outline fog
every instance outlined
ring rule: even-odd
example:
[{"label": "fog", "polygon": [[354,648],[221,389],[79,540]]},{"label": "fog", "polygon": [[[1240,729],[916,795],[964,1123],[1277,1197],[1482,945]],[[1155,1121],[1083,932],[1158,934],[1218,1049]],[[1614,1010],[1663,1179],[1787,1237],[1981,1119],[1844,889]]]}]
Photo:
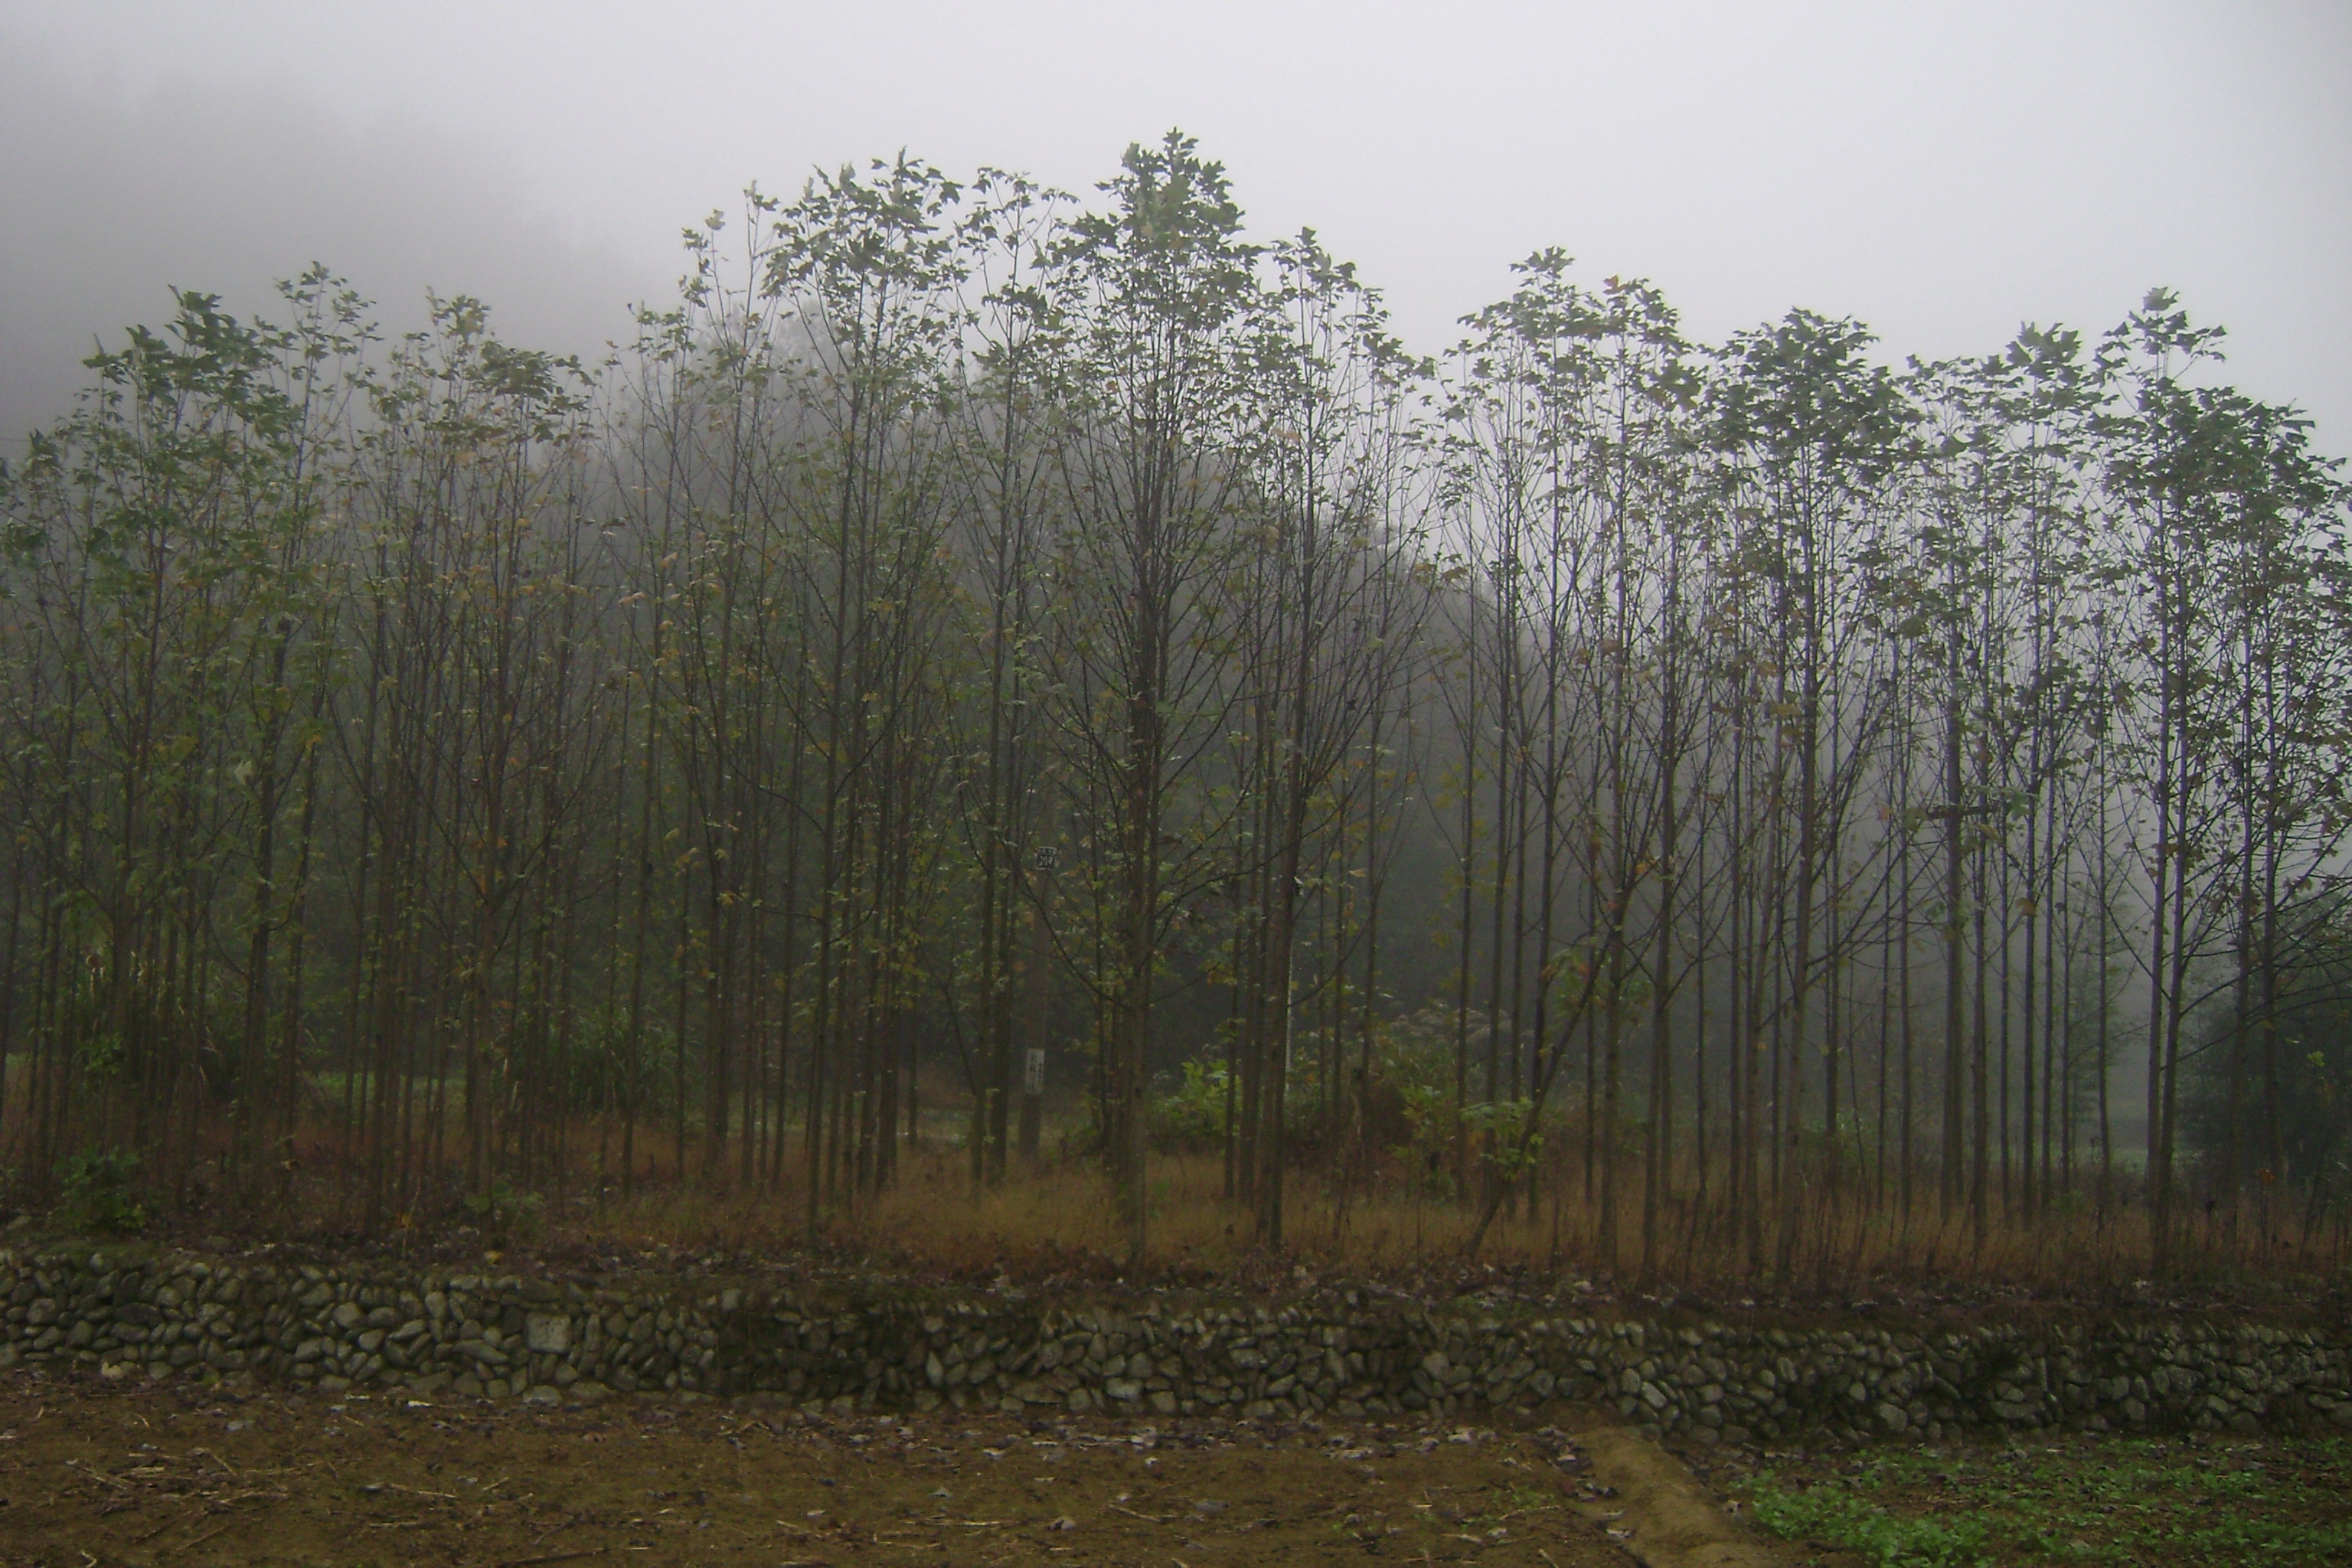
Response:
[{"label": "fog", "polygon": [[1390,294],[1403,336],[1424,353],[1447,346],[1457,317],[1507,290],[1508,262],[1541,245],[1566,246],[1592,273],[1654,277],[1710,339],[1800,305],[1869,321],[1892,358],[1991,351],[2025,319],[2104,328],[2159,281],[2231,331],[2231,379],[2255,395],[2303,405],[2336,450],[2352,430],[2352,9],[2336,4],[2192,5],[43,5],[6,0],[0,19],[0,430],[16,433],[60,407],[94,339],[166,311],[165,285],[205,288],[250,309],[273,279],[322,258],[410,322],[427,287],[483,296],[515,340],[586,352],[622,330],[627,302],[668,292],[678,229],[752,181],[791,191],[811,167],[908,149],[953,171],[994,163],[1086,191],[1129,142],[1181,123],[1230,166],[1260,235],[1311,224]]},{"label": "fog", "polygon": [[[378,1129],[347,1117],[344,1155],[387,1156],[381,1119],[446,1068],[401,1046],[410,1088],[383,1088],[408,1011],[396,976],[434,970],[417,1019],[461,1019],[470,1127],[505,1091],[477,1095],[490,1017],[545,1129],[560,1130],[593,1079],[599,1115],[658,1106],[643,1001],[647,975],[676,983],[667,1044],[681,1176],[698,1052],[713,1151],[724,1152],[736,1089],[778,1161],[790,1082],[792,976],[816,963],[803,1106],[806,1148],[821,1152],[848,1105],[852,1045],[894,1085],[908,1061],[953,1047],[974,1106],[1008,1104],[1015,1036],[1004,1003],[1024,968],[1024,1030],[1077,1043],[1061,1004],[1092,998],[1090,1055],[1102,1128],[1155,1068],[1223,1035],[1249,1074],[1290,1060],[1295,1019],[1321,1041],[1316,1071],[1328,1115],[1344,1097],[1343,1026],[1360,1016],[1362,1082],[1385,994],[1425,1064],[1451,1041],[1458,1116],[1474,1004],[1489,1015],[1487,1110],[1527,1088],[1538,1105],[1570,1039],[1551,1007],[1569,940],[1552,923],[1562,889],[1590,913],[1578,1006],[1622,1009],[1628,963],[1669,974],[1687,946],[1693,1013],[1711,995],[1748,1129],[1803,1131],[1806,1070],[1818,1070],[1825,1131],[1861,1119],[1861,1064],[1871,1058],[1845,1021],[1875,1012],[1879,1103],[1932,998],[1950,1194],[1972,1095],[1980,1217],[1989,1104],[2043,1142],[2090,1077],[2117,1092],[2113,1131],[2133,1138],[2143,1064],[2254,995],[2252,944],[2228,947],[2231,868],[2255,865],[2260,836],[2304,858],[2264,885],[2295,898],[2344,862],[2343,813],[2280,814],[2348,776],[2326,725],[2277,726],[2259,737],[2277,769],[2222,766],[2222,729],[2148,693],[2210,689],[2295,713],[2352,688],[2322,589],[2341,580],[2341,504],[2267,508],[2276,495],[2330,493],[2263,418],[2213,420],[2246,527],[2122,475],[2076,474],[2070,447],[2024,444],[2026,415],[2007,405],[1971,426],[2000,473],[1927,472],[1881,421],[1876,369],[1834,322],[1790,332],[1802,375],[1753,356],[1710,384],[1760,411],[1754,430],[1790,411],[1839,410],[1840,441],[1806,447],[1821,494],[1876,499],[1816,521],[1760,437],[1745,452],[1709,444],[1692,411],[1649,394],[1683,384],[1654,338],[1613,346],[1548,387],[1538,446],[1504,405],[1551,346],[1499,328],[1444,387],[1465,395],[1442,428],[1474,499],[1444,514],[1465,577],[1432,579],[1417,537],[1355,522],[1402,516],[1423,475],[1386,467],[1389,408],[1253,365],[1239,413],[1132,446],[1092,410],[1029,430],[1028,383],[962,387],[945,412],[916,400],[922,384],[879,352],[887,378],[793,376],[773,405],[734,396],[773,367],[754,360],[740,382],[615,389],[639,444],[605,440],[591,512],[531,489],[593,471],[534,465],[522,393],[464,423],[392,399],[371,414],[404,437],[375,443],[382,483],[309,527],[310,512],[256,507],[184,551],[183,511],[85,506],[73,482],[10,486],[5,755],[27,762],[0,781],[27,834],[5,869],[39,963],[18,968],[10,943],[0,1026],[26,987],[46,987],[37,1074],[75,1075],[86,1047],[126,1059],[130,1035],[89,1031],[76,926],[44,911],[79,909],[101,880],[114,925],[108,1016],[170,1045],[141,1057],[144,1099],[214,1047],[190,982],[135,954],[247,942],[239,1074],[268,1066],[289,1140],[321,994],[350,1000],[318,1059],[373,1094]],[[215,292],[240,314],[271,313],[272,284],[316,260],[376,300],[387,330],[421,325],[430,292],[486,300],[503,337],[590,359],[627,331],[633,304],[666,303],[680,269],[679,234],[755,182],[788,199],[811,171],[906,152],[961,177],[984,164],[1084,194],[1172,126],[1223,162],[1261,238],[1311,226],[1385,293],[1412,347],[1442,353],[1465,317],[1513,289],[1513,260],[1553,246],[1580,257],[1577,290],[1546,275],[1529,297],[1587,300],[1601,279],[1647,278],[1712,342],[1802,306],[1877,332],[1882,361],[1990,355],[2024,322],[2099,332],[2167,285],[2201,324],[2226,324],[2231,363],[2220,374],[2254,397],[2302,405],[2323,451],[2352,449],[2352,6],[2325,4],[1182,5],[0,2],[0,458],[72,404],[82,360],[129,324],[167,317],[171,287]],[[1059,367],[1101,389],[1160,323],[1120,315],[1130,280],[1164,258],[1093,257],[1080,270],[1074,342]],[[1082,970],[1061,913],[1082,895],[1041,875],[1082,842],[1087,889],[1120,887],[1124,976]],[[1677,1047],[1671,987],[1654,985],[1645,1078],[1659,1150],[1680,1058],[1708,1081],[1707,1025]],[[2147,1005],[2137,1052],[2112,1070],[2074,1055],[2082,988],[2096,980],[2095,1034]],[[1180,377],[1118,385],[1172,407],[1202,365],[1232,366],[1231,321],[1190,339]],[[282,891],[280,827],[354,869],[323,892]],[[1400,890],[1388,896],[1384,957],[1368,917],[1355,972],[1354,892],[1379,904],[1374,864],[1391,808]],[[402,561],[400,626],[378,632],[389,577],[313,563],[371,561],[397,521],[415,542]],[[2147,900],[2145,987],[2110,996],[2100,968]],[[1170,464],[1250,488],[1248,510],[1207,505],[1196,485],[1103,481]],[[2111,522],[2078,562],[2028,477]],[[1219,193],[1177,231],[1223,236],[1222,181],[1171,134],[1184,188]],[[1589,1111],[1622,1012],[1586,1013],[1580,1051]],[[103,635],[161,695],[79,679]],[[1563,790],[1613,795],[1563,837],[1590,846],[1555,877]],[[696,488],[705,474],[778,479],[757,515]],[[1565,492],[1577,507],[1526,507],[1518,476],[1609,472]],[[60,1090],[31,1171],[55,1169],[79,1136]],[[571,977],[629,967],[629,1003],[571,1001]],[[135,584],[114,563],[123,516],[158,525]],[[1142,1256],[1143,1148],[1121,1133],[1135,1257]],[[1360,459],[1316,458],[1321,408],[1365,439]],[[941,1013],[878,960],[924,947]],[[429,958],[419,931],[491,932],[464,963]],[[167,768],[215,826],[152,815]],[[1727,519],[1688,500],[1720,477],[1759,488]],[[658,887],[649,868],[663,829],[702,836]],[[988,1064],[966,1053],[959,985],[988,1019]],[[1196,821],[1162,809],[1161,768],[1205,801]],[[576,1061],[527,1045],[561,1007]],[[1654,796],[1620,783],[1621,755],[1649,748]],[[2072,871],[2095,865],[2095,921],[2067,906]],[[1625,912],[1649,900],[1656,943],[1635,960]],[[2228,1002],[2203,997],[2210,963],[2243,961]],[[804,256],[858,242],[855,225],[819,223]],[[214,614],[231,571],[265,613]],[[376,714],[415,713],[414,740],[377,745]],[[2289,1053],[2275,1009],[2262,1022],[2268,1078]],[[919,874],[918,842],[983,847]],[[1354,777],[1308,781],[1298,758],[1353,759]],[[1223,898],[1231,939],[1171,889]],[[2319,950],[2264,942],[2271,980]],[[856,1128],[895,1150],[898,1100]],[[904,509],[885,476],[944,476]],[[1649,413],[1604,430],[1607,395],[1643,401]],[[231,887],[222,899],[146,900],[142,889]],[[867,979],[835,983],[835,954],[868,952]],[[1160,519],[1189,509],[1184,552],[1164,547]],[[611,549],[575,549],[581,523],[612,521]],[[2242,1010],[2227,1037],[2237,1069],[2256,1036]],[[1252,1088],[1240,1101],[1278,1131],[1286,1112]],[[2218,584],[2229,616],[2174,611]],[[732,913],[782,889],[773,927]],[[855,419],[856,442],[820,449],[810,434]],[[1707,934],[1728,860],[1729,936]],[[975,432],[1002,437],[1003,468],[982,472]],[[317,734],[364,734],[331,769]],[[322,952],[268,937],[314,921]],[[1062,487],[1034,508],[1013,492],[1049,474]],[[1187,692],[1162,688],[1174,647],[1191,668]],[[383,823],[454,824],[396,844]],[[1444,794],[1462,803],[1459,827],[1422,809]],[[1883,569],[1887,541],[1920,552],[1902,572]],[[1311,310],[1354,312],[1346,289],[1322,291]],[[116,1079],[101,1072],[92,1102],[112,1119]],[[740,724],[705,693],[746,691]],[[504,868],[510,846],[536,841],[530,870]],[[152,624],[143,641],[120,617],[135,600]],[[1781,789],[1795,756],[1804,779],[1794,813]],[[282,1013],[268,1007],[273,963],[288,977]],[[1361,597],[1340,615],[1328,584],[1351,582]],[[2160,1153],[2177,1140],[2169,1114],[2154,1118]]]},{"label": "fog", "polygon": [[488,300],[500,331],[519,342],[585,353],[626,331],[628,301],[660,296],[670,281],[664,269],[535,204],[518,169],[451,133],[393,113],[350,124],[303,86],[272,92],[255,83],[205,84],[177,76],[132,95],[68,79],[23,48],[0,47],[0,132],[12,148],[39,147],[38,156],[10,156],[0,177],[0,203],[11,216],[0,241],[0,427],[15,437],[60,410],[87,376],[78,362],[127,324],[169,314],[168,286],[218,292],[238,311],[269,310],[273,281],[322,259],[375,300],[394,331],[422,324],[426,288]]}]

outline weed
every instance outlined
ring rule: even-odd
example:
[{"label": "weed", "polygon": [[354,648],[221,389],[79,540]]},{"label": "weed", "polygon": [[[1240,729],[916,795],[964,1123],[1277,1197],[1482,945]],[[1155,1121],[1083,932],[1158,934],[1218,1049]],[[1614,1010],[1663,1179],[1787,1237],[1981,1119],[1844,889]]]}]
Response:
[{"label": "weed", "polygon": [[1755,1484],[1750,1495],[1754,1516],[1764,1527],[1783,1537],[1861,1552],[1882,1568],[1974,1568],[1992,1561],[1987,1553],[1989,1533],[1981,1523],[1966,1518],[1947,1521],[1901,1517],[1831,1482],[1801,1490],[1783,1489],[1769,1475]]},{"label": "weed", "polygon": [[2333,1439],[2266,1439],[2229,1447],[2131,1439],[2077,1439],[2057,1446],[1983,1455],[1883,1451],[1843,1468],[1815,1473],[1809,1487],[1790,1488],[1768,1473],[1751,1486],[1755,1516],[1777,1534],[1866,1552],[1884,1568],[1933,1568],[1992,1560],[2005,1563],[2167,1564],[2171,1568],[2235,1568],[2241,1564],[2335,1564],[2352,1561],[2352,1522],[2339,1502],[2352,1472],[2352,1443]]}]

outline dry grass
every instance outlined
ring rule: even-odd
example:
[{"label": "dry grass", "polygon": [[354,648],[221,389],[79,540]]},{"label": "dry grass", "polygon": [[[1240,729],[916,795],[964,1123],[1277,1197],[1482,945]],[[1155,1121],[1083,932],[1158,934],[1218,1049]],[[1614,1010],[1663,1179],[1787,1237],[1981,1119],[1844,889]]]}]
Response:
[{"label": "dry grass", "polygon": [[[1579,1122],[1558,1125],[1528,1194],[1506,1205],[1472,1256],[1476,1205],[1440,1195],[1397,1157],[1340,1180],[1309,1157],[1290,1173],[1283,1247],[1267,1247],[1252,1211],[1225,1198],[1223,1163],[1215,1153],[1157,1152],[1149,1165],[1150,1255],[1140,1280],[1260,1289],[1297,1284],[1302,1277],[1382,1279],[1433,1289],[1501,1274],[1540,1288],[1580,1282],[1663,1298],[1849,1300],[1924,1294],[2049,1293],[2072,1297],[2131,1286],[2152,1273],[2149,1222],[2127,1178],[2104,1211],[2087,1190],[2066,1194],[2029,1221],[1995,1203],[1985,1235],[1937,1202],[1930,1173],[1907,1214],[1860,1167],[1832,1184],[1819,1167],[1791,1176],[1804,1184],[1792,1208],[1769,1193],[1758,1224],[1724,1203],[1724,1170],[1676,1169],[1653,1256],[1644,1263],[1638,1158],[1622,1156],[1615,1256],[1604,1247],[1601,1206],[1585,1184]],[[669,1248],[773,1256],[814,1245],[827,1256],[930,1278],[1108,1280],[1134,1276],[1108,1184],[1095,1163],[1068,1154],[1022,1166],[1001,1187],[974,1186],[951,1107],[940,1104],[925,1141],[902,1147],[898,1181],[883,1191],[829,1194],[812,1238],[795,1156],[776,1185],[732,1183],[733,1157],[718,1181],[706,1180],[702,1149],[677,1150],[654,1128],[638,1128],[634,1181],[598,1158],[618,1153],[613,1131],[586,1121],[565,1129],[563,1166],[524,1180],[517,1210],[486,1213],[449,1172],[387,1204],[373,1230],[364,1224],[366,1175],[324,1127],[304,1142],[294,1178],[269,1177],[272,1193],[235,1202],[226,1181],[189,1183],[176,1204],[152,1204],[157,1235],[379,1245],[450,1255],[514,1247],[589,1253]],[[2345,1287],[2352,1255],[2340,1218],[2307,1239],[2290,1215],[2192,1212],[2176,1238],[2167,1289],[2223,1289],[2243,1299],[2283,1299]]]},{"label": "dry grass", "polygon": [[[1861,1189],[1837,1198],[1809,1193],[1788,1236],[1782,1208],[1769,1205],[1758,1236],[1727,1211],[1718,1181],[1707,1197],[1686,1169],[1664,1211],[1654,1268],[1643,1269],[1637,1172],[1628,1173],[1613,1267],[1601,1247],[1601,1205],[1584,1193],[1580,1163],[1563,1158],[1540,1173],[1536,1200],[1506,1206],[1471,1257],[1475,1205],[1429,1194],[1391,1173],[1346,1183],[1312,1169],[1291,1173],[1283,1248],[1263,1246],[1253,1212],[1223,1197],[1223,1162],[1214,1154],[1169,1153],[1150,1163],[1150,1278],[1171,1281],[1272,1287],[1309,1276],[1421,1280],[1490,1270],[1534,1281],[1585,1279],[1662,1295],[1853,1297],[1884,1292],[2017,1290],[2070,1295],[2131,1285],[2150,1274],[2150,1233],[2145,1208],[2119,1202],[2104,1216],[2079,1196],[2029,1223],[1996,1214],[1979,1241],[1965,1211],[1945,1212],[1928,1190],[1907,1215]],[[847,1197],[823,1214],[820,1245],[918,1272],[971,1279],[1125,1278],[1127,1241],[1107,1179],[1091,1163],[1055,1161],[1016,1173],[997,1188],[973,1186],[961,1149],[912,1154],[891,1189]],[[550,1226],[548,1241],[764,1253],[806,1244],[802,1190],[789,1179],[781,1191],[652,1186],[575,1205]],[[2306,1248],[2289,1236],[2263,1244],[2256,1217],[2242,1215],[2233,1238],[2221,1216],[2193,1221],[2175,1243],[2173,1283],[2299,1290],[2342,1282],[2348,1257],[2338,1235]]]}]

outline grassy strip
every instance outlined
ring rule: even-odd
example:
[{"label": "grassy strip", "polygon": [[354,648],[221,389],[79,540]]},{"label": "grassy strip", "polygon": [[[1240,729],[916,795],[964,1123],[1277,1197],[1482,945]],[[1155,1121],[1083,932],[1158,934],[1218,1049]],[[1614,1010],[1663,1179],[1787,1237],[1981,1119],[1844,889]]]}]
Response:
[{"label": "grassy strip", "polygon": [[1769,1476],[1755,1484],[1749,1495],[1754,1518],[1782,1538],[1863,1552],[1881,1568],[1975,1568],[1992,1560],[1985,1554],[1989,1533],[1982,1524],[1968,1518],[1948,1522],[1897,1516],[1832,1482],[1803,1490],[1783,1489]]},{"label": "grassy strip", "polygon": [[1748,1486],[1755,1518],[1784,1538],[1860,1553],[1881,1568],[1975,1568],[1987,1563],[2166,1564],[2166,1568],[2232,1568],[2239,1564],[2341,1564],[2352,1557],[2352,1442],[2326,1439],[2275,1439],[2225,1446],[2122,1439],[1972,1455],[1933,1451],[1885,1452],[1785,1483],[1780,1474],[1768,1471]]}]

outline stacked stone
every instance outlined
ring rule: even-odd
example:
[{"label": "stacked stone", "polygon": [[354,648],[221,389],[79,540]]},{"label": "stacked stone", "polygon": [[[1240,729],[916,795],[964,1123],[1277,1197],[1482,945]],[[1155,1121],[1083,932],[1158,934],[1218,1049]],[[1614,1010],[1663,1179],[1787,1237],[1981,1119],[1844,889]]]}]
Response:
[{"label": "stacked stone", "polygon": [[1938,1437],[1966,1430],[2258,1428],[2323,1418],[2352,1427],[2352,1345],[2339,1335],[2238,1323],[2082,1321],[2028,1330],[1997,1323],[1928,1334],[1874,1329],[1773,1330],[1440,1310],[1404,1298],[1340,1291],[1276,1306],[1069,1306],[992,1292],[920,1300],[900,1291],[821,1300],[731,1288],[689,1295],[662,1281],[559,1282],[522,1276],[406,1274],[377,1268],[223,1264],[192,1257],[0,1253],[0,1364],[90,1368],[110,1376],[249,1374],[333,1393],[357,1388],[547,1400],[621,1393],[770,1398],[809,1410],[973,1408],[1286,1419],[1328,1413],[1349,1419],[1603,1399],[1654,1433],[1706,1444],[1815,1434]]}]

